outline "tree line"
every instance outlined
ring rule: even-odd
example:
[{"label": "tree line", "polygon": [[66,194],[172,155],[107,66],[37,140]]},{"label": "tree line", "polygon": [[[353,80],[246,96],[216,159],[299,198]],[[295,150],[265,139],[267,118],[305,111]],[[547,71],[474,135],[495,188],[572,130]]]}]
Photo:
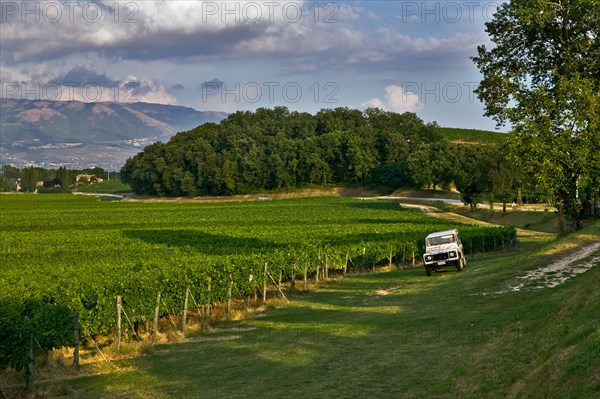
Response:
[{"label": "tree line", "polygon": [[[80,169],[69,169],[64,166],[55,169],[36,166],[31,166],[20,168],[10,164],[4,164],[0,169],[0,191],[7,192],[17,191],[17,184],[21,192],[32,192],[36,190],[49,193],[70,192],[77,186],[76,176],[83,174],[90,175],[100,178],[107,178],[109,172],[99,167]],[[80,185],[86,183],[79,181]]]},{"label": "tree line", "polygon": [[324,109],[315,114],[291,112],[285,107],[270,109],[261,108],[254,112],[242,111],[232,114],[219,124],[208,123],[187,132],[177,134],[169,142],[152,144],[128,161],[121,170],[121,177],[137,194],[157,196],[195,196],[244,194],[266,190],[293,189],[314,186],[341,185],[365,185],[391,191],[402,187],[450,189],[454,185],[461,193],[465,202],[474,206],[485,197],[511,202],[515,198],[518,170],[507,160],[503,145],[460,145],[449,142],[440,132],[437,123],[425,123],[413,113],[400,114],[374,109],[362,111],[345,108]]}]

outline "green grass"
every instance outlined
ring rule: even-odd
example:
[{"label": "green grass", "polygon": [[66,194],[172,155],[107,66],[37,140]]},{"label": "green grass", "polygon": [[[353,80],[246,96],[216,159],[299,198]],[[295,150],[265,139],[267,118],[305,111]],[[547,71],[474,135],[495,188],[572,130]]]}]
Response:
[{"label": "green grass", "polygon": [[[495,212],[490,212],[489,208],[478,208],[472,211],[469,207],[450,204],[440,201],[429,201],[413,200],[414,203],[428,206],[432,206],[444,212],[451,212],[473,219],[493,224],[530,230],[547,233],[556,234],[558,221],[558,214],[549,208],[547,211],[520,209],[512,211],[510,204],[507,204],[507,213],[502,213],[502,204],[495,204]],[[401,192],[396,195],[403,195]],[[414,198],[418,195],[412,195]],[[489,204],[483,203],[487,206]]]},{"label": "green grass", "polygon": [[90,185],[77,189],[78,192],[91,193],[116,194],[131,193],[132,191],[131,187],[127,184],[123,183],[117,179],[113,179],[111,180],[104,180],[103,182],[90,184]]},{"label": "green grass", "polygon": [[421,268],[355,276],[324,286],[313,292],[296,296],[291,304],[268,308],[261,317],[226,324],[216,332],[179,344],[158,345],[144,356],[115,361],[111,365],[85,365],[81,376],[38,383],[39,393],[45,397],[110,398],[256,398],[260,397],[359,398],[486,398],[506,397],[529,398],[600,398],[600,268],[596,267],[556,288],[498,294],[508,283],[528,270],[550,263],[561,248],[599,241],[600,223],[596,223],[575,235],[571,235],[537,249],[478,257],[470,260],[468,268],[462,273],[451,271],[427,277]]}]

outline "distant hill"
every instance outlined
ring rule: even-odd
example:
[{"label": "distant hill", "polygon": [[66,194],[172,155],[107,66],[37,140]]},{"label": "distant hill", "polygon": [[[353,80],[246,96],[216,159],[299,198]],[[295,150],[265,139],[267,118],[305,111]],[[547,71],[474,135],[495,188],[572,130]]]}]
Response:
[{"label": "distant hill", "polygon": [[93,164],[108,168],[115,168],[148,144],[158,141],[166,141],[177,132],[189,130],[207,122],[218,122],[225,118],[228,114],[217,112],[203,112],[187,107],[145,103],[119,103],[107,102],[93,103],[34,100],[1,99],[0,104],[0,157],[2,161],[18,164],[34,163],[49,167],[64,164],[80,167]]},{"label": "distant hill", "polygon": [[[219,122],[229,115],[221,112],[199,111],[188,107],[146,103],[124,103],[104,102],[94,103],[34,100],[0,99],[0,162],[15,164],[20,167],[30,164],[35,164],[49,168],[64,165],[75,168],[83,168],[96,165],[111,170],[120,168],[126,160],[142,150],[145,146],[158,141],[167,142],[176,132],[187,131],[207,122]],[[439,128],[440,132],[452,142],[467,143],[499,143],[505,139],[505,134],[486,131],[452,128]]]},{"label": "distant hill", "polygon": [[508,134],[499,132],[469,129],[455,128],[441,127],[437,130],[451,142],[469,144],[469,143],[492,144],[501,144],[506,138]]}]

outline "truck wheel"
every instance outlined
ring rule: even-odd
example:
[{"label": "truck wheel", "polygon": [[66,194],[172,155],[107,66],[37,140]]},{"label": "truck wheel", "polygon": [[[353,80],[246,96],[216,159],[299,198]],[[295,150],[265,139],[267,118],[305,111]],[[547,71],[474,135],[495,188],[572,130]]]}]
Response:
[{"label": "truck wheel", "polygon": [[464,268],[464,263],[463,259],[465,258],[461,258],[457,264],[456,267],[459,272],[463,270]]},{"label": "truck wheel", "polygon": [[426,274],[427,276],[431,276],[432,274],[433,268],[431,267],[426,267],[425,270],[426,270]]}]

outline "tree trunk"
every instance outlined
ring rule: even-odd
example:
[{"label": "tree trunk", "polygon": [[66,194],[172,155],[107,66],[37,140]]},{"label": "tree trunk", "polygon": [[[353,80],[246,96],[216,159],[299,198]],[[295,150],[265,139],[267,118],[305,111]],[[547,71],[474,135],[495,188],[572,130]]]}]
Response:
[{"label": "tree trunk", "polygon": [[517,205],[521,207],[522,205],[523,207],[522,193],[522,189],[523,188],[519,187],[517,189]]},{"label": "tree trunk", "polygon": [[562,200],[557,203],[558,213],[558,234],[559,236],[564,235],[565,231],[564,209],[564,203]]}]

